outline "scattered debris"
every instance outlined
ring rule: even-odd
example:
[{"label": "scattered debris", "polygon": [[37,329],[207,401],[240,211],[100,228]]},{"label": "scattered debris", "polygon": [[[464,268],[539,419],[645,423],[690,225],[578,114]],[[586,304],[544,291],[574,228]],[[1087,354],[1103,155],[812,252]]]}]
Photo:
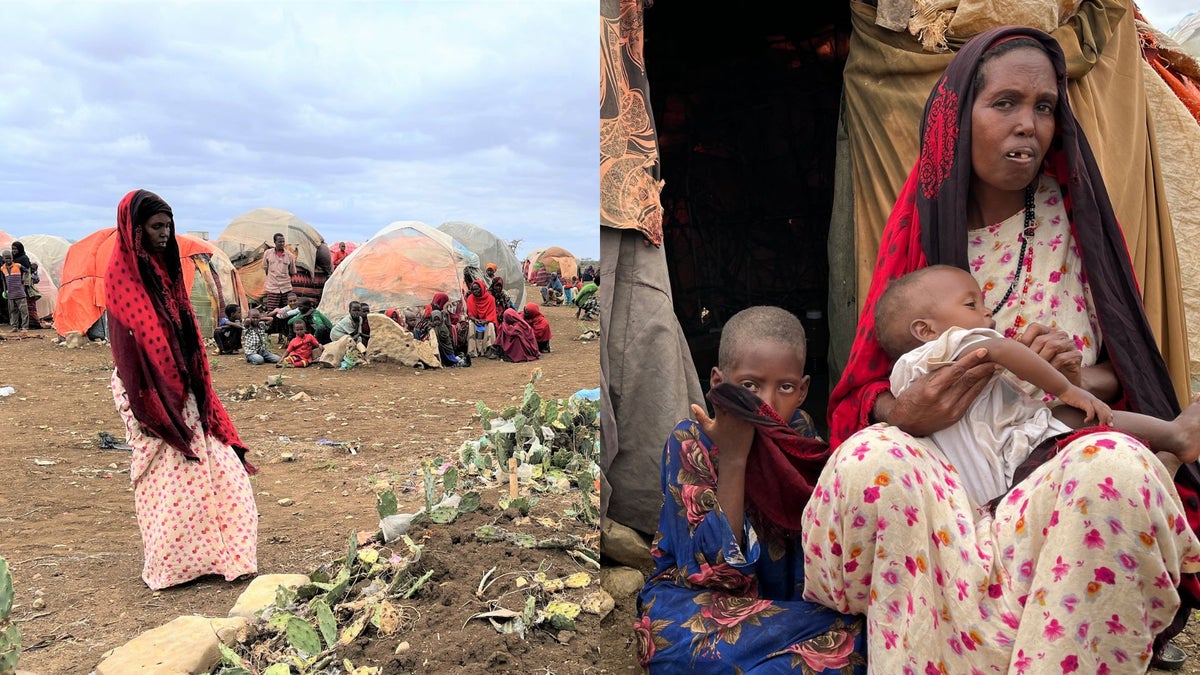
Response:
[{"label": "scattered debris", "polygon": [[131,451],[132,447],[111,434],[102,430],[98,435],[100,442],[98,446],[99,449],[106,449]]}]

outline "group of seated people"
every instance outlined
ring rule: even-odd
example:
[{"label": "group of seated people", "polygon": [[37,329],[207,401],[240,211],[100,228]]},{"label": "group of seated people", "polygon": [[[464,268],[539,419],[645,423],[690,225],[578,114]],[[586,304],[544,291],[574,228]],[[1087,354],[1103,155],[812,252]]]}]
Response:
[{"label": "group of seated people", "polygon": [[[251,365],[271,363],[281,367],[306,367],[312,364],[317,349],[344,339],[351,345],[368,345],[370,338],[370,328],[367,316],[370,310],[368,303],[351,302],[348,307],[348,314],[335,323],[318,310],[314,301],[310,298],[299,300],[297,294],[288,294],[287,304],[269,312],[264,316],[258,308],[251,308],[244,322],[240,305],[228,304],[213,334],[220,355],[242,353]],[[278,345],[287,345],[283,357],[269,349],[268,334],[278,334]]]},{"label": "group of seated people", "polygon": [[570,281],[564,283],[558,272],[552,273],[546,285],[541,290],[544,305],[556,305],[570,304],[577,306],[576,319],[593,320],[599,319],[599,303],[596,297],[601,277],[589,267],[584,279],[573,275]]}]

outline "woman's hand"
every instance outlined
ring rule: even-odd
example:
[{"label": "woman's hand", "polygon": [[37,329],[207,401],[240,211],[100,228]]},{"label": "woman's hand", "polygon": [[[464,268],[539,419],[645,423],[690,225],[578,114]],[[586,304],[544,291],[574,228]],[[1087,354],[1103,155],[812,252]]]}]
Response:
[{"label": "woman's hand", "polygon": [[1054,330],[1038,323],[1033,323],[1028,325],[1024,331],[1014,338],[1028,347],[1060,372],[1075,386],[1082,386],[1082,354],[1069,334],[1060,330]]},{"label": "woman's hand", "polygon": [[874,411],[875,418],[897,427],[913,436],[926,436],[950,426],[959,420],[999,367],[987,360],[987,349],[978,349],[964,355],[953,363],[917,379],[897,398],[885,393],[878,397]]}]

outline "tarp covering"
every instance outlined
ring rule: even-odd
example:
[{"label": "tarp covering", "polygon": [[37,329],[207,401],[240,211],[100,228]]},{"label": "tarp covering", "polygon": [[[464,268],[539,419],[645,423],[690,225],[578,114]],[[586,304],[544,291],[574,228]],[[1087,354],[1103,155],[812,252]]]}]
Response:
[{"label": "tarp covering", "polygon": [[535,258],[531,258],[531,263],[527,277],[530,282],[540,286],[544,286],[552,273],[558,272],[561,278],[569,280],[572,276],[578,276],[578,260],[568,251],[559,247],[550,247],[545,249]]},{"label": "tarp covering", "polygon": [[350,254],[326,281],[319,310],[334,321],[347,314],[349,301],[367,302],[374,313],[390,308],[402,308],[428,305],[436,292],[447,292],[452,302],[462,302],[464,295],[463,273],[466,267],[479,265],[478,257],[448,234],[419,221],[397,221],[384,228]]},{"label": "tarp covering", "polygon": [[49,272],[55,285],[61,281],[62,268],[65,261],[66,253],[72,243],[64,237],[53,235],[34,234],[18,238],[25,245],[27,253],[36,254],[39,259],[39,265],[45,270]]},{"label": "tarp covering", "polygon": [[13,241],[19,241],[26,246],[26,253],[32,263],[36,263],[39,268],[39,283],[35,284],[42,297],[37,300],[36,307],[40,319],[53,315],[57,307],[58,287],[52,275],[45,273],[48,267],[45,259],[36,253],[29,243],[29,237],[15,238],[0,230],[0,249],[8,249]]},{"label": "tarp covering", "polygon": [[216,240],[216,244],[240,268],[260,258],[264,248],[273,246],[273,234],[283,233],[287,243],[296,256],[297,266],[311,275],[319,266],[327,270],[331,267],[329,250],[322,236],[314,227],[288,211],[274,208],[258,208],[242,214],[234,218]]},{"label": "tarp covering", "polygon": [[442,223],[437,229],[448,234],[461,243],[478,256],[481,269],[489,263],[495,263],[498,268],[497,275],[505,280],[505,290],[519,308],[524,305],[525,286],[522,280],[521,262],[506,242],[484,228],[468,222],[451,221]]},{"label": "tarp covering", "polygon": [[[116,240],[117,229],[113,227],[100,230],[71,245],[67,253],[63,271],[64,280],[59,293],[59,304],[55,317],[55,328],[60,336],[73,331],[84,333],[103,315],[105,304],[104,277]],[[210,242],[186,235],[177,235],[183,275],[202,335],[210,337],[227,304],[237,304],[246,310],[246,301],[238,274],[228,256]]]}]

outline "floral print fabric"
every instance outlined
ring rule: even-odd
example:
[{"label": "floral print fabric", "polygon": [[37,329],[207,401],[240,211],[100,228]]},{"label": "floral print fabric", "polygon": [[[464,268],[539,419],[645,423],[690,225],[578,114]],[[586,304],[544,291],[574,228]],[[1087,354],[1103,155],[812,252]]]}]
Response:
[{"label": "floral print fabric", "polygon": [[1120,432],[1104,431],[1079,436],[1010,491],[992,514],[972,506],[955,470],[933,445],[880,423],[854,434],[834,453],[804,514],[805,599],[848,613],[866,614],[871,672],[891,674],[950,673],[1142,673],[1148,666],[1154,636],[1170,623],[1181,601],[1176,587],[1181,573],[1200,570],[1200,543],[1187,525],[1180,500],[1164,467],[1143,444]]},{"label": "floral print fabric", "polygon": [[183,417],[192,431],[190,449],[199,461],[191,461],[163,440],[147,434],[132,413],[127,392],[118,372],[114,370],[110,385],[118,411],[125,425],[127,442],[132,446],[131,475],[135,496],[135,508],[143,542],[145,562],[142,578],[150,588],[156,590],[180,584],[208,574],[218,574],[231,581],[243,575],[256,573],[258,514],[249,477],[234,450],[203,430],[194,396],[189,393]]},{"label": "floral print fabric", "polygon": [[[684,420],[675,427],[663,450],[662,485],[665,500],[653,551],[657,569],[639,596],[639,618],[634,627],[641,661],[650,673],[861,673],[865,671],[864,637],[861,618],[846,616],[800,598],[804,588],[803,563],[799,542],[760,526],[765,521],[748,510],[744,522],[746,547],[741,548],[715,498],[719,461],[717,449],[694,421]],[[800,411],[792,421],[793,428],[813,438],[811,419]]]}]

